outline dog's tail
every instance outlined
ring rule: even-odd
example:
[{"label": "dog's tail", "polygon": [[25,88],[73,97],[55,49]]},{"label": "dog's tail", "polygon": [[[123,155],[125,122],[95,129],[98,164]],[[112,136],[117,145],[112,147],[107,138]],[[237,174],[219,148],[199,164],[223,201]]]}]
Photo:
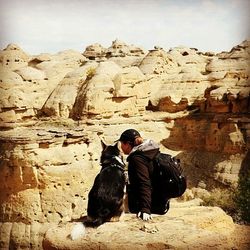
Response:
[{"label": "dog's tail", "polygon": [[80,222],[75,225],[74,226],[70,234],[70,238],[73,240],[75,240],[79,238],[84,236],[86,233],[86,227],[97,227],[104,223],[104,219],[102,218],[98,218],[94,220],[90,220],[90,219],[84,222]]},{"label": "dog's tail", "polygon": [[70,234],[70,238],[73,240],[75,240],[79,238],[84,236],[86,232],[85,226],[82,222],[78,222],[80,223],[75,224]]}]

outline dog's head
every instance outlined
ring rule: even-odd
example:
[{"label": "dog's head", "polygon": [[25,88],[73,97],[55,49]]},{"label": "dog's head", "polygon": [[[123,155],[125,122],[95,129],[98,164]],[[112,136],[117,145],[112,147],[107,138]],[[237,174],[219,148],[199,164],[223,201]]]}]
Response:
[{"label": "dog's head", "polygon": [[102,166],[106,164],[113,164],[117,163],[120,166],[124,167],[125,165],[124,161],[123,163],[123,158],[121,152],[118,147],[118,143],[117,143],[114,145],[107,145],[102,141],[101,140],[102,146],[102,152],[100,161]]}]

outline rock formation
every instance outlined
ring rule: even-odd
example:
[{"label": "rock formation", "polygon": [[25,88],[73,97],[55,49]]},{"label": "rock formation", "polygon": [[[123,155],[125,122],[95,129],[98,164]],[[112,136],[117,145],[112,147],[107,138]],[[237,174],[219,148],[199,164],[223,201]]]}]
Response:
[{"label": "rock formation", "polygon": [[[69,221],[78,219],[86,214],[87,194],[99,169],[99,160],[101,149],[100,138],[111,144],[128,126],[138,129],[145,138],[152,138],[159,143],[163,152],[168,152],[180,158],[187,176],[189,189],[183,199],[187,200],[206,195],[214,188],[228,189],[237,186],[239,175],[247,165],[247,153],[250,147],[250,84],[249,79],[250,41],[245,41],[228,52],[216,54],[209,52],[203,53],[193,48],[177,47],[167,51],[157,46],[149,51],[115,40],[109,48],[105,48],[98,44],[88,46],[83,53],[71,50],[52,54],[29,55],[16,45],[12,44],[0,52],[0,142],[0,182],[0,245],[1,249],[42,249],[71,249],[127,248],[146,249],[184,248],[188,245],[198,248],[230,249],[240,247],[231,240],[235,226],[231,218],[218,208],[200,207],[200,203],[191,205],[194,200],[174,203],[172,211],[165,216],[155,218],[154,222],[143,225],[130,214],[125,214],[125,221],[116,224],[108,223],[93,231],[89,231],[87,238],[71,246],[69,240],[62,241],[72,225]],[[113,242],[119,238],[119,243],[111,245],[107,242],[107,233]],[[141,238],[154,231],[148,241],[142,242]],[[132,231],[125,239],[123,231],[128,228]],[[163,228],[172,226],[175,230],[166,232]],[[199,220],[193,220],[197,213],[201,215]],[[58,227],[59,221],[64,226]]]}]

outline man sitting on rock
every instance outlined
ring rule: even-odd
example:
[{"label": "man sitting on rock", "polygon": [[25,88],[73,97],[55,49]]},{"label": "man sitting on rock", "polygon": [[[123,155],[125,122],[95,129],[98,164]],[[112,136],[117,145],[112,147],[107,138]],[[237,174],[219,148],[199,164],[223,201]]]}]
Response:
[{"label": "man sitting on rock", "polygon": [[124,154],[128,155],[127,159],[128,163],[128,169],[129,183],[127,187],[129,212],[133,213],[137,213],[137,216],[146,221],[152,218],[151,213],[163,215],[169,210],[169,198],[162,194],[161,190],[155,187],[154,183],[158,181],[153,179],[153,170],[154,166],[152,161],[159,152],[159,146],[152,140],[148,139],[144,140],[140,135],[139,132],[133,129],[128,129],[123,132],[120,137],[118,141],[122,142],[121,143],[121,148]]}]

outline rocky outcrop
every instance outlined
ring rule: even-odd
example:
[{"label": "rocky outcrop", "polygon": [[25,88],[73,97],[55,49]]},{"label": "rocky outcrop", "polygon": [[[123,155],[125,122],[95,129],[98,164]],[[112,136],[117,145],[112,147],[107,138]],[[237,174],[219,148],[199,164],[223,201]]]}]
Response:
[{"label": "rocky outcrop", "polygon": [[153,50],[145,57],[140,66],[140,68],[144,73],[150,77],[149,80],[151,87],[152,85],[150,100],[150,109],[159,111],[172,112],[172,113],[185,110],[195,102],[200,102],[204,97],[204,93],[207,88],[210,87],[210,83],[207,79],[205,71],[205,65],[209,60],[209,56],[200,55],[196,50],[187,48],[176,48],[171,50],[167,53],[162,49]]},{"label": "rocky outcrop", "polygon": [[0,63],[1,67],[7,70],[11,70],[13,71],[26,66],[28,65],[29,57],[29,55],[24,52],[20,47],[14,44],[9,44],[5,49],[0,52]]},{"label": "rocky outcrop", "polygon": [[98,153],[100,149],[94,152],[93,148],[97,148],[96,144],[92,142],[98,139],[95,135],[81,129],[72,130],[50,126],[50,128],[44,128],[40,123],[41,127],[33,126],[33,128],[17,128],[12,131],[7,131],[1,135],[1,175],[0,180],[3,184],[0,189],[1,190],[0,201],[1,205],[0,209],[1,221],[29,223],[36,222],[52,222],[67,221],[70,219],[81,216],[85,211],[86,205],[87,193],[93,181],[94,175],[99,170],[98,159]]},{"label": "rocky outcrop", "polygon": [[[28,55],[15,45],[10,45],[0,53],[0,128],[0,180],[2,184],[0,188],[1,247],[6,248],[26,248],[30,243],[35,250],[41,248],[43,243],[46,249],[71,249],[69,240],[61,241],[71,224],[61,228],[55,225],[78,219],[86,214],[87,195],[96,174],[100,170],[99,161],[101,149],[100,140],[104,138],[107,143],[113,143],[125,129],[132,127],[140,131],[144,138],[152,138],[160,144],[161,151],[170,153],[181,159],[184,171],[188,177],[189,190],[184,198],[188,200],[198,196],[207,195],[214,188],[228,189],[237,186],[239,175],[245,169],[247,153],[250,147],[250,122],[249,41],[245,41],[228,52],[218,53],[201,53],[196,49],[180,47],[166,51],[162,48],[156,47],[146,53],[143,49],[115,40],[107,50],[98,44],[87,47],[84,53],[69,50],[53,54]],[[184,208],[179,205],[164,217],[157,217],[152,224],[142,225],[130,215],[125,215],[125,221],[115,225],[108,223],[96,230],[90,231],[87,238],[74,244],[76,248],[89,247],[86,239],[95,247],[119,248],[140,242],[137,248],[184,248],[187,244],[192,245],[195,239],[194,247],[226,249],[237,247],[231,240],[234,225],[229,217],[220,210],[200,207]],[[128,241],[121,235],[116,233],[118,228],[122,231],[126,226],[132,231]],[[171,225],[181,227],[180,238],[176,238],[176,233],[162,229]],[[118,237],[122,243],[111,245],[104,240],[109,229],[111,239]],[[147,242],[138,241],[152,228],[159,228]],[[193,220],[199,213],[202,226]],[[217,225],[222,225],[223,230],[219,231]],[[44,237],[46,231],[53,227]],[[226,236],[223,231],[229,232]]]},{"label": "rocky outcrop", "polygon": [[[231,218],[224,214],[224,212],[217,208],[210,208],[195,206],[191,207],[186,204],[186,207],[177,206],[165,216],[154,216],[153,220],[149,222],[143,222],[138,220],[135,215],[126,214],[121,222],[112,223],[106,223],[97,229],[87,229],[87,235],[77,241],[73,242],[67,237],[72,229],[72,223],[59,227],[50,228],[47,232],[44,241],[44,245],[46,249],[100,249],[100,248],[115,249],[184,249],[188,246],[193,248],[202,249],[226,249],[234,247],[235,243],[231,241],[230,236],[234,231],[234,227]],[[201,220],[189,214],[203,214]]]},{"label": "rocky outcrop", "polygon": [[114,62],[120,66],[123,67],[138,66],[143,58],[147,52],[143,49],[139,47],[132,45],[128,45],[122,41],[116,39],[109,48],[105,48],[98,44],[97,43],[89,46],[86,48],[83,54],[86,57],[90,60],[101,61],[109,60]]},{"label": "rocky outcrop", "polygon": [[87,46],[83,54],[85,57],[91,60],[95,60],[97,59],[101,60],[105,58],[106,50],[106,49],[99,44],[97,43],[95,43],[95,44]]},{"label": "rocky outcrop", "polygon": [[58,116],[66,118],[69,118],[73,108],[75,102],[79,92],[85,87],[85,81],[93,77],[93,75],[98,65],[97,63],[93,62],[88,62],[81,67],[80,67],[70,72],[61,80],[57,86],[53,91],[50,96],[42,107],[41,112],[49,116]]},{"label": "rocky outcrop", "polygon": [[[195,248],[210,249],[220,249],[239,248],[239,244],[231,236],[238,232],[234,226],[232,219],[219,208],[212,208],[197,206],[198,201],[180,203],[172,202],[172,209],[167,215],[161,216],[154,215],[152,222],[143,222],[134,215],[129,214],[125,214],[120,222],[112,222],[106,223],[96,229],[87,228],[87,234],[83,237],[75,241],[73,241],[68,237],[75,223],[61,223],[59,226],[54,223],[40,223],[34,222],[29,225],[22,223],[1,223],[0,235],[5,236],[10,232],[8,237],[1,237],[1,244],[5,249],[9,248],[40,249],[99,249],[104,247],[110,249],[164,249],[169,248],[173,249],[186,248],[187,245]],[[246,243],[245,247],[247,247],[247,234],[242,242]],[[202,214],[202,217],[197,217],[196,214]]]},{"label": "rocky outcrop", "polygon": [[[22,110],[23,116],[35,116],[40,109],[47,115],[53,115],[65,117],[77,117],[82,114],[72,114],[72,107],[88,102],[94,102],[91,94],[86,98],[84,94],[85,88],[92,89],[90,85],[94,85],[94,92],[101,92],[95,96],[101,102],[107,100],[117,100],[117,87],[121,86],[119,82],[122,66],[116,61],[111,62],[111,58],[123,57],[118,53],[123,53],[124,60],[132,56],[144,56],[143,60],[138,65],[140,69],[132,68],[138,72],[133,79],[128,79],[126,71],[131,71],[133,64],[129,63],[129,67],[124,68],[123,78],[127,77],[125,85],[129,86],[130,97],[134,97],[134,102],[126,95],[119,94],[119,105],[109,115],[118,114],[125,102],[127,109],[132,109],[136,102],[140,103],[148,109],[173,113],[198,107],[202,112],[217,113],[234,112],[232,113],[249,112],[249,69],[248,65],[249,59],[249,42],[244,42],[240,45],[233,48],[231,52],[214,55],[199,52],[195,49],[184,48],[175,48],[167,52],[157,47],[146,55],[139,49],[133,49],[120,41],[116,40],[109,49],[110,57],[110,62],[101,62],[85,63],[86,59],[78,53],[73,51],[65,51],[52,56],[44,54],[30,59],[29,64],[34,66],[24,66],[17,70],[11,70],[2,68],[1,75],[3,98],[1,106],[3,111],[7,111],[6,116],[15,116],[15,110]],[[96,113],[102,113],[106,116],[106,112],[99,110],[94,104],[93,108],[89,108],[89,114]],[[107,88],[103,92],[101,84],[99,89],[95,82],[107,82]],[[20,84],[15,84],[16,91],[11,93],[11,82]],[[116,106],[115,102],[107,102],[103,107],[112,105]],[[21,112],[17,112],[16,120],[22,118]],[[88,107],[83,111],[77,111],[77,113],[88,113]],[[72,87],[65,92],[65,85]],[[25,98],[24,88],[29,97]],[[121,103],[122,98],[127,101]],[[58,106],[62,106],[61,111]]]},{"label": "rocky outcrop", "polygon": [[[1,52],[3,56],[10,64],[4,65],[0,68],[1,95],[0,106],[0,120],[7,122],[15,122],[31,118],[36,116],[42,108],[48,98],[65,75],[77,68],[83,63],[85,62],[85,58],[79,53],[71,50],[60,52],[55,55],[42,55],[35,57],[29,57],[17,47],[13,48],[13,44]],[[21,57],[26,59],[12,59]]]}]

